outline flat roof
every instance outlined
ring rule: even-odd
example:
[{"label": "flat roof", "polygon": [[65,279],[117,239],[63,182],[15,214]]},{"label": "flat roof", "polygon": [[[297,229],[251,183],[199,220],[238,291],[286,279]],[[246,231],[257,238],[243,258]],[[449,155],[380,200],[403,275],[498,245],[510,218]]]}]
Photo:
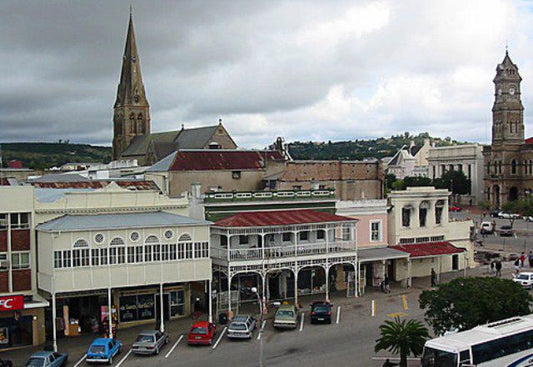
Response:
[{"label": "flat roof", "polygon": [[184,216],[165,212],[146,212],[144,213],[106,214],[86,215],[66,215],[41,224],[36,227],[37,231],[46,232],[71,231],[104,230],[122,229],[135,228],[147,228],[176,226],[199,225],[208,225],[212,223],[204,220],[199,220]]}]

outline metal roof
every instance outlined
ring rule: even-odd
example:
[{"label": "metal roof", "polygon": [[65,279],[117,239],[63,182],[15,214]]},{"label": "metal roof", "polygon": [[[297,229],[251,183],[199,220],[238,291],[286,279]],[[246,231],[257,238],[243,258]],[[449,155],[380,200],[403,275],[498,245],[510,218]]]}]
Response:
[{"label": "metal roof", "polygon": [[165,212],[147,212],[143,213],[106,214],[88,215],[66,215],[41,224],[36,227],[37,231],[48,232],[71,231],[104,230],[122,229],[135,228],[145,228],[196,225],[207,225],[212,223],[204,220],[199,220],[184,216]]},{"label": "metal roof", "polygon": [[351,218],[314,210],[305,209],[303,210],[290,210],[249,212],[245,212],[234,215],[215,222],[214,227],[262,227],[301,224],[343,222],[357,222],[356,219]]},{"label": "metal roof", "polygon": [[75,193],[94,192],[96,189],[88,188],[84,188],[80,189],[76,188],[56,189],[52,188],[35,188],[34,192],[35,198],[38,202],[45,203],[49,203],[54,202],[64,197],[66,193]]},{"label": "metal roof", "polygon": [[461,253],[467,250],[463,248],[458,248],[453,245],[447,241],[443,241],[441,242],[430,242],[426,243],[410,244],[391,246],[391,248],[409,253],[410,257],[426,257],[442,255],[446,254]]},{"label": "metal roof", "polygon": [[383,247],[381,248],[372,248],[364,249],[358,248],[358,258],[360,263],[377,261],[382,260],[408,258],[410,254],[403,251],[401,251],[388,247]]},{"label": "metal roof", "polygon": [[36,188],[68,189],[97,189],[106,187],[112,182],[125,189],[135,190],[148,190],[161,191],[153,181],[149,180],[114,179],[100,180],[91,180],[87,179],[87,181],[82,181],[68,182],[62,181],[40,182],[31,181],[30,184]]}]

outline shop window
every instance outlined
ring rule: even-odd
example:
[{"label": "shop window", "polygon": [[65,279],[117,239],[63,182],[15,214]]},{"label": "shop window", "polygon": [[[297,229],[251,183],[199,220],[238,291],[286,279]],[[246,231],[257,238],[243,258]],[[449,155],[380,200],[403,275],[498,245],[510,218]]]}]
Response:
[{"label": "shop window", "polygon": [[371,241],[375,242],[377,241],[381,241],[381,222],[379,221],[374,221],[376,222],[371,222]]},{"label": "shop window", "polygon": [[411,207],[406,207],[402,208],[402,226],[405,227],[410,227],[410,221],[411,211]]},{"label": "shop window", "polygon": [[171,291],[170,294],[170,316],[174,317],[175,316],[181,316],[185,315],[185,293],[182,289],[177,291]]},{"label": "shop window", "polygon": [[12,269],[26,269],[30,268],[30,253],[28,252],[21,252],[17,253],[12,253],[11,263]]},{"label": "shop window", "polygon": [[308,241],[309,239],[309,232],[307,231],[302,231],[300,232],[299,233],[299,241]]},{"label": "shop window", "polygon": [[155,315],[154,311],[154,294],[141,294],[143,295],[121,296],[119,299],[119,317],[121,322],[128,322],[132,321],[154,319]]}]

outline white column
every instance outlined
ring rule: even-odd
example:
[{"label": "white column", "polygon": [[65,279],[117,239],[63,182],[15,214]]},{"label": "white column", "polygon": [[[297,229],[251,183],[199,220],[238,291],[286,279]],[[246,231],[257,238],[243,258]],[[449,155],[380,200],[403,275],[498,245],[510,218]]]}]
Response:
[{"label": "white column", "polygon": [[296,306],[298,303],[298,270],[299,269],[295,268],[294,273],[294,284],[295,304]]},{"label": "white column", "polygon": [[357,263],[354,263],[354,283],[355,281],[354,288],[354,297],[357,298],[359,297],[360,293],[359,285],[360,281],[359,282],[360,268],[360,264],[358,260]]},{"label": "white column", "polygon": [[160,283],[160,331],[163,332],[165,331],[164,320],[164,306],[163,287],[163,283]]},{"label": "white column", "polygon": [[325,269],[326,287],[326,301],[329,301],[329,265],[326,265]]},{"label": "white column", "polygon": [[411,268],[412,264],[410,259],[407,259],[407,287],[411,287],[412,285]]},{"label": "white column", "polygon": [[265,301],[265,300],[270,298],[269,291],[266,284],[268,279],[268,272],[264,271],[263,273],[262,292],[262,298],[264,303]]},{"label": "white column", "polygon": [[209,322],[213,322],[212,311],[212,280],[207,280],[208,284],[208,311],[209,315],[208,316],[209,318]]},{"label": "white column", "polygon": [[52,293],[52,320],[53,340],[53,348],[54,352],[57,352],[58,348],[57,347],[57,343],[56,316],[56,300],[55,293]]},{"label": "white column", "polygon": [[227,278],[228,280],[228,312],[232,311],[231,310],[231,283],[232,277],[228,274]]},{"label": "white column", "polygon": [[229,235],[226,236],[227,240],[227,258],[229,264],[230,261],[230,254],[231,236]]},{"label": "white column", "polygon": [[108,290],[108,335],[106,335],[110,338],[111,338],[113,334],[112,333],[113,324],[112,320],[112,296],[111,287],[109,287]]}]

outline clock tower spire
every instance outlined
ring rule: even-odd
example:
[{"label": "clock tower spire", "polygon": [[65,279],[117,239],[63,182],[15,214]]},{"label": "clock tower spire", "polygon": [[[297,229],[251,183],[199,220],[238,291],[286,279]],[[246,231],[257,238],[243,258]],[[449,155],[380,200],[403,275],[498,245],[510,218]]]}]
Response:
[{"label": "clock tower spire", "polygon": [[492,138],[493,145],[504,144],[524,144],[524,139],[523,106],[521,100],[521,93],[520,84],[522,80],[518,72],[518,67],[512,62],[506,48],[506,52],[503,62],[497,65],[496,71],[496,75],[493,81],[495,85],[495,98],[492,110],[493,117]]},{"label": "clock tower spire", "polygon": [[113,119],[114,126],[113,149],[113,160],[119,159],[134,137],[150,133],[150,113],[149,104],[145,94],[145,91],[141,73],[140,60],[138,55],[134,31],[131,7],[130,8],[130,15],[122,66],[120,81],[118,86]]}]

